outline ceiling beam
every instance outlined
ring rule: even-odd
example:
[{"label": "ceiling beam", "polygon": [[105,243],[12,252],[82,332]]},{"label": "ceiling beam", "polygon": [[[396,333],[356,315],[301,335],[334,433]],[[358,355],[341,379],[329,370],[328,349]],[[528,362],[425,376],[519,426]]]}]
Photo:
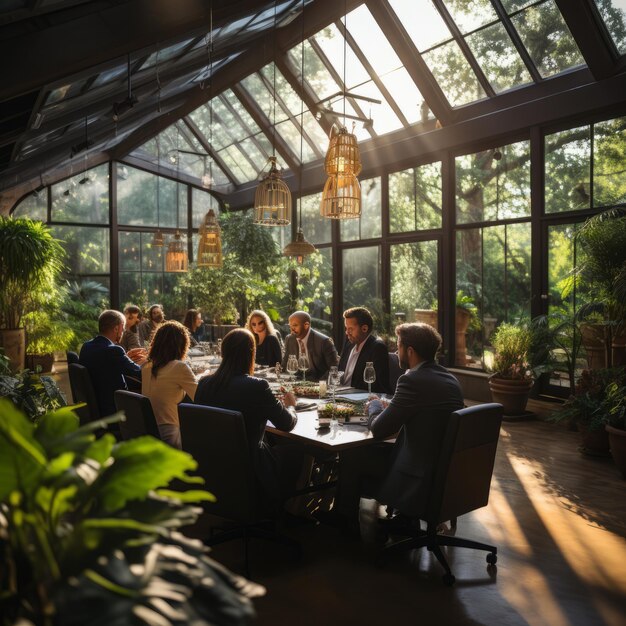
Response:
[{"label": "ceiling beam", "polygon": [[[0,102],[84,71],[113,59],[172,40],[201,34],[208,29],[211,1],[207,0],[133,0],[111,6],[67,22],[50,25],[42,29],[34,29],[26,35],[3,40],[0,27],[0,58],[13,61],[3,64],[3,79],[0,85]],[[267,0],[231,0],[222,2],[214,2],[213,15],[214,26],[218,27],[242,14],[258,9],[267,4]]]},{"label": "ceiling beam", "polygon": [[595,79],[600,80],[614,74],[617,70],[617,60],[610,38],[603,25],[599,23],[597,12],[587,0],[556,0],[557,5],[583,56]]}]

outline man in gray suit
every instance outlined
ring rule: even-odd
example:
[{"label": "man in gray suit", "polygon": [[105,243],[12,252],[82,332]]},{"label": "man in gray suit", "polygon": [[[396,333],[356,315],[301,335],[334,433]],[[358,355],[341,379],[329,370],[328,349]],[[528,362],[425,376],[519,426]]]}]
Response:
[{"label": "man in gray suit", "polygon": [[408,370],[399,378],[395,394],[389,403],[381,400],[370,401],[368,426],[376,439],[384,440],[398,434],[394,444],[386,443],[347,450],[340,455],[339,480],[333,515],[336,523],[351,531],[358,530],[359,499],[362,495],[372,497],[406,515],[419,517],[423,514],[447,421],[446,416],[463,407],[463,396],[457,379],[434,360],[442,344],[439,332],[425,323],[400,324],[396,329],[400,366]]},{"label": "man in gray suit", "polygon": [[309,368],[306,372],[307,379],[318,380],[325,378],[331,366],[337,366],[339,358],[331,338],[311,328],[311,318],[309,314],[303,311],[296,311],[289,318],[289,325],[292,333],[286,338],[282,369],[286,370],[287,362],[290,355],[298,357],[302,352],[306,353],[309,363]]}]

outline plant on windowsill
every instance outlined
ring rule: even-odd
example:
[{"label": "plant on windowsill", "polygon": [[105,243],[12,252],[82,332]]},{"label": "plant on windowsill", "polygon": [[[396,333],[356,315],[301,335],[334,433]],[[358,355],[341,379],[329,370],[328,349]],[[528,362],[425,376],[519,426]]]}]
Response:
[{"label": "plant on windowsill", "polygon": [[614,411],[616,421],[624,405],[617,401],[625,402],[618,394],[626,385],[626,370],[621,368],[584,369],[576,384],[573,395],[566,401],[562,408],[553,415],[551,419],[558,422],[565,420],[574,421],[582,437],[582,443],[581,452],[590,456],[609,456],[609,442],[605,427]]},{"label": "plant on windowsill", "polygon": [[526,415],[526,407],[529,393],[534,381],[533,373],[530,367],[529,356],[533,340],[533,332],[527,324],[516,324],[502,323],[492,334],[491,341],[495,352],[493,366],[493,373],[489,379],[489,385],[491,390],[493,401],[503,404],[503,413],[508,417],[521,417]]},{"label": "plant on windowsill", "polygon": [[189,483],[202,482],[187,474],[197,466],[191,456],[149,436],[118,443],[109,433],[97,440],[93,432],[104,424],[121,420],[120,414],[79,428],[78,418],[69,407],[47,414],[34,425],[8,401],[0,399],[0,553],[3,565],[0,571],[0,612],[3,624],[25,623],[72,626],[88,624],[248,624],[254,613],[250,598],[263,594],[264,589],[230,573],[207,556],[202,543],[184,537],[179,530],[195,521],[200,510],[193,504],[212,499],[206,491],[176,491],[171,485],[173,479]]},{"label": "plant on windowsill", "polygon": [[72,345],[75,338],[74,332],[68,324],[60,319],[53,320],[48,312],[44,310],[28,313],[24,318],[26,331],[26,364],[29,369],[46,373],[52,371],[54,360],[54,352],[66,352]]}]

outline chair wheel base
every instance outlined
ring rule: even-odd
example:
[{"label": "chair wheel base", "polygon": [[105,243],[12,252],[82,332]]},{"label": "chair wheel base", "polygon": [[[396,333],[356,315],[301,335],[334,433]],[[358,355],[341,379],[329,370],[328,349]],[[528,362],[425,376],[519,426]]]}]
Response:
[{"label": "chair wheel base", "polygon": [[497,562],[497,555],[494,553],[488,553],[486,557],[486,562],[491,565],[495,565]]},{"label": "chair wheel base", "polygon": [[446,573],[442,576],[442,580],[445,585],[449,587],[452,587],[455,583],[456,580],[454,575]]}]

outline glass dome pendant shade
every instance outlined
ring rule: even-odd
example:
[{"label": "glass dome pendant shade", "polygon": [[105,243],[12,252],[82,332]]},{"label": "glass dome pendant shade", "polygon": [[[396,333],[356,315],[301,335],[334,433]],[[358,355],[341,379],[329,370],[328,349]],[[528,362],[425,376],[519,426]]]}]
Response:
[{"label": "glass dome pendant shade", "polygon": [[298,264],[302,264],[305,257],[316,252],[315,246],[306,240],[301,227],[299,226],[295,240],[291,241],[283,250],[283,255],[289,257],[295,257]]},{"label": "glass dome pendant shade", "polygon": [[166,272],[186,272],[188,268],[188,257],[186,243],[182,241],[180,232],[177,230],[173,239],[169,242],[166,254]]},{"label": "glass dome pendant shade", "polygon": [[256,188],[254,208],[254,223],[262,225],[281,226],[290,224],[292,209],[292,199],[290,189],[282,179],[281,171],[277,168],[275,156],[270,156],[268,160],[270,164],[270,170]]},{"label": "glass dome pendant shade", "polygon": [[223,264],[222,246],[221,237],[221,229],[218,223],[216,215],[213,209],[210,209],[206,215],[199,229],[199,239],[197,267],[205,267],[220,268]]}]

